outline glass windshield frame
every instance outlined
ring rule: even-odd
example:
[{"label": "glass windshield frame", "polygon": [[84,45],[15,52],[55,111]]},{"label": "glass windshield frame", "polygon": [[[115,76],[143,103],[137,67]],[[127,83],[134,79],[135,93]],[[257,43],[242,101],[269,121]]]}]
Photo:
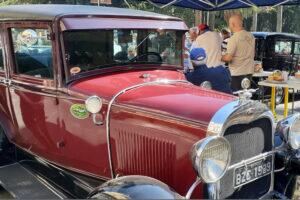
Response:
[{"label": "glass windshield frame", "polygon": [[[150,29],[130,29],[130,31],[132,32],[136,31],[137,34],[141,34],[141,36],[137,36],[137,39],[135,43],[135,47],[137,51],[136,55],[137,54],[141,55],[140,50],[140,49],[144,49],[141,52],[148,52],[148,50],[145,51],[145,40],[149,40],[149,32],[154,33],[160,34],[160,30],[166,33],[172,32],[174,36],[175,34],[174,47],[176,53],[174,53],[176,62],[175,63],[165,62],[160,62],[150,61],[147,54],[147,62],[144,60],[135,60],[133,63],[129,60],[122,62],[117,62],[105,64],[94,66],[94,69],[83,71],[77,74],[72,75],[70,71],[75,67],[70,68],[70,63],[69,52],[71,52],[68,42],[67,34],[79,32],[79,33],[92,32],[97,31],[110,34],[112,33],[112,37],[108,45],[114,48],[115,35],[114,31],[128,31],[129,29],[86,29],[84,30],[72,30],[64,31],[61,38],[63,59],[65,75],[66,82],[68,82],[97,73],[99,73],[113,70],[113,69],[117,70],[124,65],[124,68],[132,68],[137,69],[137,66],[142,69],[157,66],[156,69],[163,66],[174,67],[174,69],[183,69],[183,46],[184,36],[185,30],[164,30],[156,29],[158,30]],[[158,57],[154,55],[150,55],[153,57]],[[145,64],[144,66],[140,64]]]}]

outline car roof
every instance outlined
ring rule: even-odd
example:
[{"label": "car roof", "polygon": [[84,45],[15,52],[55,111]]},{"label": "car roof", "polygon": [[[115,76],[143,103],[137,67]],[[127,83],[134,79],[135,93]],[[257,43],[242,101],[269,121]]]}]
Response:
[{"label": "car roof", "polygon": [[261,37],[265,39],[266,37],[271,36],[273,37],[277,36],[281,36],[287,38],[300,39],[300,35],[289,33],[272,32],[252,32],[255,37]]},{"label": "car roof", "polygon": [[32,5],[28,4],[26,5],[15,5],[0,7],[0,21],[11,20],[54,20],[56,17],[64,15],[89,15],[110,16],[131,17],[140,18],[144,18],[165,19],[172,20],[181,21],[181,19],[174,17],[149,12],[130,9],[109,7],[98,6],[76,5],[66,5],[44,4],[36,4]]}]

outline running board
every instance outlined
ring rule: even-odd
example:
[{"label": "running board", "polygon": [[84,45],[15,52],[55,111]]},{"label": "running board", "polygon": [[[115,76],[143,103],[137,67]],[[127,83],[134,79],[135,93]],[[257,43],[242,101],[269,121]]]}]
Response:
[{"label": "running board", "polygon": [[6,191],[10,193],[10,195],[17,199],[63,199],[67,197],[58,191],[54,188],[45,180],[37,175],[35,175],[30,171],[17,162],[11,164],[0,166],[0,184]]}]

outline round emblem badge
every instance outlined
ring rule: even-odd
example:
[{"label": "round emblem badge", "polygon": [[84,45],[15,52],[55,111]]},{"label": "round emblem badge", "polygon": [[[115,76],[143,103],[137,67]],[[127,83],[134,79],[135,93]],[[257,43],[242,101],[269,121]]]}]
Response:
[{"label": "round emblem badge", "polygon": [[70,111],[72,115],[72,116],[78,119],[84,119],[88,118],[89,114],[84,104],[74,104],[70,107]]}]

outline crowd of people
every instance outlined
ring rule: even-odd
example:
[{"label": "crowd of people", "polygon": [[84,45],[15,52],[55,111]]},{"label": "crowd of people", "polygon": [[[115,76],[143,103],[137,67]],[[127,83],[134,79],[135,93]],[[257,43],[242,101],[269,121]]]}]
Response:
[{"label": "crowd of people", "polygon": [[246,31],[243,26],[243,20],[242,16],[238,14],[234,14],[229,19],[228,26],[230,30],[224,29],[219,33],[210,29],[210,27],[206,24],[201,24],[197,27],[194,27],[189,30],[190,40],[189,46],[187,47],[190,53],[190,65],[186,67],[186,79],[196,85],[202,85],[200,84],[208,80],[212,85],[212,89],[230,94],[241,89],[241,83],[244,78],[248,78],[251,79],[254,72],[255,38],[251,33]]}]

